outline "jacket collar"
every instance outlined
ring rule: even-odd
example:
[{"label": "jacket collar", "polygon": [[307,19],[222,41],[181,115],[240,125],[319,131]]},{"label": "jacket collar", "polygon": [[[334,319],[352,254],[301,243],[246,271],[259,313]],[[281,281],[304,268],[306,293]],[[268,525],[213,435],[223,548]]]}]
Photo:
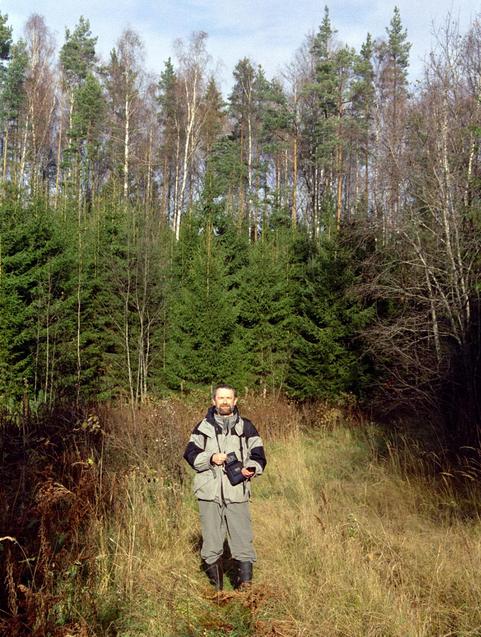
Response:
[{"label": "jacket collar", "polygon": [[[214,433],[222,433],[222,429],[216,422],[214,416],[216,408],[212,405],[207,412],[204,420],[211,425],[214,429]],[[240,416],[238,408],[236,406],[233,413],[236,415],[236,423],[234,426],[236,433],[240,436],[243,432],[243,422]],[[203,432],[208,435],[206,430]]]}]

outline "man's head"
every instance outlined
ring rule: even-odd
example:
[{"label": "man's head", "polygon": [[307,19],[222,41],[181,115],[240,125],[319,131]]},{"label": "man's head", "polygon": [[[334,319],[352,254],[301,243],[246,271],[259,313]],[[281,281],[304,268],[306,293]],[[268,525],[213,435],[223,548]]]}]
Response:
[{"label": "man's head", "polygon": [[226,384],[218,384],[213,391],[212,401],[217,410],[220,415],[227,416],[232,414],[237,403],[237,393],[234,387]]}]

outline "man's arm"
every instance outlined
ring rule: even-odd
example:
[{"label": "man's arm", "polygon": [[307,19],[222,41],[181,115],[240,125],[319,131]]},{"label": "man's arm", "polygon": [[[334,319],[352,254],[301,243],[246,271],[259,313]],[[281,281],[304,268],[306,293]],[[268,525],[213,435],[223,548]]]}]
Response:
[{"label": "man's arm", "polygon": [[248,459],[246,463],[246,467],[255,469],[255,475],[261,475],[267,463],[262,440],[252,422],[249,420],[244,419],[244,434],[246,438],[248,453]]},{"label": "man's arm", "polygon": [[183,457],[194,470],[198,472],[202,472],[211,468],[211,453],[205,450],[206,436],[199,431],[200,422],[194,429],[191,435],[184,453]]}]

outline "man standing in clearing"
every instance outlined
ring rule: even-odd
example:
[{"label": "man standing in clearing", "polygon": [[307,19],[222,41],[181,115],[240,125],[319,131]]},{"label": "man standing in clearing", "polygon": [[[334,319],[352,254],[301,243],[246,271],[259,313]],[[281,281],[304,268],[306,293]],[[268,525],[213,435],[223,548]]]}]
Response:
[{"label": "man standing in clearing", "polygon": [[248,585],[252,580],[253,562],[257,559],[254,549],[249,507],[251,479],[263,472],[266,462],[262,440],[251,421],[241,418],[237,406],[236,390],[229,385],[221,384],[214,389],[212,403],[205,417],[193,430],[183,457],[196,472],[194,480],[194,494],[198,498],[203,540],[201,555],[205,563],[206,573],[218,591],[223,588],[223,568],[222,563],[223,545],[226,534],[233,559],[238,563],[238,586]]}]

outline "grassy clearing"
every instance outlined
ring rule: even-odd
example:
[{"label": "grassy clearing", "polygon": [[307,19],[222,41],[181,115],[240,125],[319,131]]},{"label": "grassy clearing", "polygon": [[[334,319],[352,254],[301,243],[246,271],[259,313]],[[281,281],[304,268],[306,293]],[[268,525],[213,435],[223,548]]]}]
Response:
[{"label": "grassy clearing", "polygon": [[[248,594],[228,591],[216,598],[199,568],[198,552],[200,537],[196,503],[190,494],[190,473],[185,481],[173,480],[151,450],[146,451],[142,462],[124,476],[124,496],[108,519],[98,521],[95,532],[99,540],[96,574],[89,593],[96,601],[96,634],[115,634],[120,637],[281,636],[444,637],[481,635],[481,526],[477,516],[466,517],[478,495],[467,492],[468,504],[459,500],[446,478],[440,483],[425,475],[424,459],[409,455],[408,446],[395,448],[382,439],[374,428],[357,429],[341,423],[306,432],[301,431],[298,413],[282,413],[284,427],[275,433],[273,413],[265,422],[269,470],[256,482],[252,509],[258,557],[253,588]],[[264,432],[261,414],[256,414],[260,429]],[[187,435],[186,422],[180,437]]]},{"label": "grassy clearing", "polygon": [[[34,465],[29,469],[33,487],[30,519],[37,518],[32,537],[40,536],[37,553],[16,541],[14,531],[0,537],[0,550],[5,557],[6,611],[0,618],[0,634],[18,637],[31,634],[55,637],[311,637],[467,637],[481,634],[481,525],[478,514],[480,498],[475,462],[442,472],[440,458],[421,449],[413,440],[388,439],[375,427],[348,422],[339,411],[321,406],[304,414],[282,402],[250,401],[242,409],[258,426],[266,442],[268,461],[266,474],[255,481],[252,509],[258,559],[250,592],[226,591],[216,596],[199,566],[200,535],[197,504],[191,493],[192,472],[180,458],[189,434],[201,411],[196,407],[173,401],[147,407],[135,414],[121,409],[101,411],[78,429],[83,445],[76,441],[69,453],[63,451],[60,475],[35,485],[35,475],[47,475],[51,463],[39,474]],[[28,585],[28,568],[34,574]]]}]

